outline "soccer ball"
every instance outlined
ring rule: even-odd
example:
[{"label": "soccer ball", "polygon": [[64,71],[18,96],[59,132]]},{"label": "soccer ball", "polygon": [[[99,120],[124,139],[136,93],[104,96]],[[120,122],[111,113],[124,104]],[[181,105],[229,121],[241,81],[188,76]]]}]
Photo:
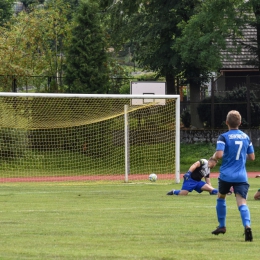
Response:
[{"label": "soccer ball", "polygon": [[149,179],[151,182],[155,182],[157,179],[157,175],[154,173],[153,173],[149,175]]}]

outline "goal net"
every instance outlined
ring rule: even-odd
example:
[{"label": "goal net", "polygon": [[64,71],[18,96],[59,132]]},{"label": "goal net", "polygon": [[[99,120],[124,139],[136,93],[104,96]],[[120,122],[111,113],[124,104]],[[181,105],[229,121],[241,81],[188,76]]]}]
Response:
[{"label": "goal net", "polygon": [[75,94],[4,93],[0,93],[0,181],[4,182],[11,181],[60,181],[73,180],[96,181],[115,180],[121,181],[148,180],[149,173],[157,173],[158,181],[171,180],[179,181],[179,125],[180,121],[179,102],[179,95],[146,95],[99,95]]}]

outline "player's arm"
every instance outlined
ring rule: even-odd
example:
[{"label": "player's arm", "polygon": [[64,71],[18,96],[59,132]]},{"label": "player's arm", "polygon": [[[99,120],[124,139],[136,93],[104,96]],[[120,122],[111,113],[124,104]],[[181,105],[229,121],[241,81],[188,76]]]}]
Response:
[{"label": "player's arm", "polygon": [[[205,181],[208,185],[212,186],[211,183],[209,176],[208,174],[206,177],[205,175]],[[207,178],[207,176],[208,176],[208,177]]]},{"label": "player's arm", "polygon": [[224,137],[225,136],[220,135],[218,138],[217,142],[216,151],[213,155],[212,157],[216,160],[217,160],[217,161],[223,157],[225,146],[226,141]]},{"label": "player's arm", "polygon": [[247,154],[246,159],[250,161],[256,160],[255,159],[255,154],[253,153],[249,154]]},{"label": "player's arm", "polygon": [[198,161],[194,163],[190,166],[189,171],[192,172],[197,168],[201,166],[200,161]]},{"label": "player's arm", "polygon": [[217,161],[223,157],[223,151],[221,150],[217,150],[213,155],[212,157],[216,160],[217,160]]}]

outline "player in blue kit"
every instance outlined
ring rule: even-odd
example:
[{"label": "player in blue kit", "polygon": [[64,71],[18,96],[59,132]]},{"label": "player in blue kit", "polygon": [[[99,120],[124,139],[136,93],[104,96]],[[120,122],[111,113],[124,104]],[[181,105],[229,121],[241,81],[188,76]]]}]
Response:
[{"label": "player in blue kit", "polygon": [[225,199],[232,186],[236,197],[237,206],[241,217],[242,223],[244,227],[245,241],[252,241],[253,239],[251,228],[250,212],[246,202],[248,190],[249,189],[248,178],[246,170],[246,161],[255,159],[254,149],[249,136],[239,129],[241,122],[241,116],[238,111],[232,110],[227,114],[226,123],[228,127],[228,131],[220,135],[217,140],[216,151],[213,156],[214,159],[218,160],[222,158],[222,163],[220,167],[220,172],[218,182],[218,196],[216,206],[216,211],[219,224],[216,230],[212,231],[212,234],[217,235],[221,233],[226,234],[226,201]]},{"label": "player in blue kit", "polygon": [[[207,191],[212,195],[217,195],[218,191],[213,187],[212,186],[210,180],[210,169],[211,169],[216,166],[217,162],[214,158],[209,158],[209,160],[203,159],[201,159],[196,162],[190,166],[189,170],[183,177],[184,179],[183,184],[181,190],[172,190],[167,193],[167,195],[188,195],[188,193],[193,191],[194,190],[199,193],[204,192],[202,191]],[[205,178],[205,182],[201,180],[203,179],[201,178]]]}]

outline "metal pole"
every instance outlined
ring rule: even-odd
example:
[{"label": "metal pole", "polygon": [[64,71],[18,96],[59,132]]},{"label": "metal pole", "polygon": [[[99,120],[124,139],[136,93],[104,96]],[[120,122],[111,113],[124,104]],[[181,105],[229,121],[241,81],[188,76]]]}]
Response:
[{"label": "metal pole", "polygon": [[180,183],[180,96],[178,96],[176,100],[176,105],[175,114],[176,122],[175,129],[176,127],[175,144],[175,179],[176,183]]},{"label": "metal pole", "polygon": [[215,88],[215,84],[213,76],[211,79],[211,128],[214,129],[215,127],[214,111],[214,104]]},{"label": "metal pole", "polygon": [[250,101],[250,77],[248,76],[247,75],[246,79],[247,97],[247,117],[248,127],[251,128],[251,116]]},{"label": "metal pole", "polygon": [[129,132],[128,115],[128,105],[125,105],[124,107],[124,111],[125,127],[125,182],[128,182],[128,178],[130,170],[129,163]]}]

